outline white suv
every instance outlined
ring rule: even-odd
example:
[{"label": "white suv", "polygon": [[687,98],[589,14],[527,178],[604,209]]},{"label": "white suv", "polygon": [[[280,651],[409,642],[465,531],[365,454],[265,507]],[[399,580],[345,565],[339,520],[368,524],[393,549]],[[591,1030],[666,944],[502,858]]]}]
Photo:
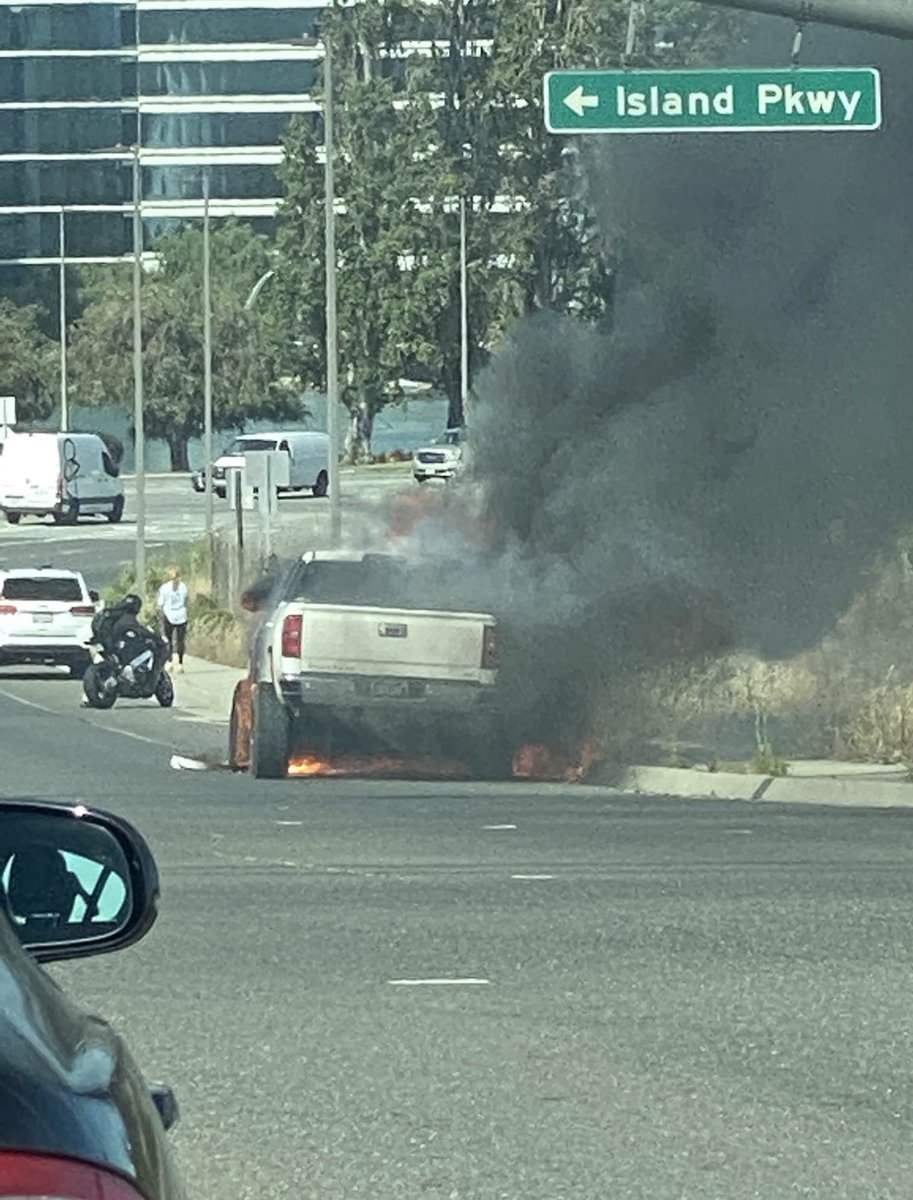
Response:
[{"label": "white suv", "polygon": [[92,620],[99,606],[97,594],[89,591],[81,574],[77,572],[40,567],[0,570],[0,666],[27,663],[68,665],[72,676],[81,678],[91,660],[87,644],[90,640]]},{"label": "white suv", "polygon": [[441,438],[435,440],[431,446],[421,448],[415,452],[413,463],[413,478],[420,483],[424,483],[430,479],[451,479],[460,472],[464,464],[463,455],[464,431],[459,428],[452,428],[447,430]]}]

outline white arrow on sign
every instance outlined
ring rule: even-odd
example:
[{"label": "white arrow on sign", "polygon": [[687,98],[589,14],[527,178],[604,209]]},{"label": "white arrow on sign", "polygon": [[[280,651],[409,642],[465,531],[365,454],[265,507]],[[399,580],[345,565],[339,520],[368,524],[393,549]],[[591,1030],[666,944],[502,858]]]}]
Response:
[{"label": "white arrow on sign", "polygon": [[585,93],[583,85],[578,85],[571,93],[564,98],[564,102],[578,117],[582,117],[586,109],[598,107],[599,101],[598,96]]}]

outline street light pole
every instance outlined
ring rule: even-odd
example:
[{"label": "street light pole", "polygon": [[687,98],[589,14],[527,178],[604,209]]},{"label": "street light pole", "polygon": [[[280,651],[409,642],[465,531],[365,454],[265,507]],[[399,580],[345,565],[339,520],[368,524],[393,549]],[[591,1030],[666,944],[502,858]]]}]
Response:
[{"label": "street light pole", "polygon": [[145,450],[141,299],[143,236],[141,206],[141,182],[139,128],[139,119],[137,125],[137,141],[133,148],[133,339],[134,403],[136,536],[135,549],[136,592],[141,596],[145,595],[146,570],[145,539],[146,505]]},{"label": "street light pole", "polygon": [[332,547],[338,547],[341,536],[338,407],[339,396],[337,306],[337,272],[335,222],[335,148],[333,62],[330,37],[323,39],[324,55],[325,207],[326,334],[327,386],[327,428],[329,448],[328,476],[330,512],[330,539]]},{"label": "street light pole", "polygon": [[59,212],[59,368],[60,426],[62,432],[69,432],[68,373],[67,350],[67,309],[65,208],[61,206]]},{"label": "street light pole", "polygon": [[460,380],[461,394],[461,412],[463,421],[466,422],[469,391],[469,339],[468,316],[468,279],[467,246],[466,205],[465,193],[461,193],[460,200],[460,282],[461,372]]},{"label": "street light pole", "polygon": [[207,550],[211,567],[213,552],[214,510],[212,468],[213,461],[212,346],[211,264],[210,251],[210,184],[209,169],[205,168],[203,174],[203,322],[204,344],[204,471],[206,503],[206,528]]}]

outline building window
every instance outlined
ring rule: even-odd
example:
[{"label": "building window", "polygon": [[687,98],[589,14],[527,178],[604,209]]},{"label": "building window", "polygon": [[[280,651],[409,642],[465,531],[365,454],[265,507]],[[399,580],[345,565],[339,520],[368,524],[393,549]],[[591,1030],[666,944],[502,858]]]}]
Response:
[{"label": "building window", "polygon": [[132,193],[129,166],[116,160],[94,160],[85,159],[63,162],[0,162],[0,205],[5,206],[117,204],[125,202]]},{"label": "building window", "polygon": [[4,112],[0,121],[0,154],[20,153],[41,154],[72,153],[131,144],[135,135],[135,111],[103,108],[77,111],[65,108],[55,109],[12,110]]},{"label": "building window", "polygon": [[163,96],[207,96],[293,94],[309,93],[316,83],[319,63],[309,60],[273,60],[252,61],[179,61],[163,63],[140,62],[141,94],[146,97]]},{"label": "building window", "polygon": [[297,38],[316,34],[320,8],[304,9],[285,9],[187,10],[143,11],[141,15],[140,35],[142,46],[176,44],[189,45],[250,44]]},{"label": "building window", "polygon": [[0,59],[0,100],[24,102],[95,100],[114,101],[124,96],[124,67],[128,68],[126,80],[131,91],[135,91],[135,63],[125,64],[120,56],[113,57]]}]

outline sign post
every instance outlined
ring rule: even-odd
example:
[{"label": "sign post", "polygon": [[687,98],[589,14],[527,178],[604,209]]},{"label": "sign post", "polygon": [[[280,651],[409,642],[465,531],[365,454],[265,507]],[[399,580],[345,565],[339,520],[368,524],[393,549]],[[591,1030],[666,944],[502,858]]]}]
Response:
[{"label": "sign post", "polygon": [[545,124],[551,133],[706,133],[836,131],[852,132],[878,130],[882,123],[881,76],[876,68],[774,68],[766,70],[733,70],[553,71],[544,76]]},{"label": "sign post", "polygon": [[271,518],[278,510],[278,488],[288,488],[290,481],[290,461],[288,453],[281,451],[250,451],[244,454],[244,466],[245,486],[256,493],[256,503],[264,521],[264,556],[267,561],[272,556],[272,529]]}]

